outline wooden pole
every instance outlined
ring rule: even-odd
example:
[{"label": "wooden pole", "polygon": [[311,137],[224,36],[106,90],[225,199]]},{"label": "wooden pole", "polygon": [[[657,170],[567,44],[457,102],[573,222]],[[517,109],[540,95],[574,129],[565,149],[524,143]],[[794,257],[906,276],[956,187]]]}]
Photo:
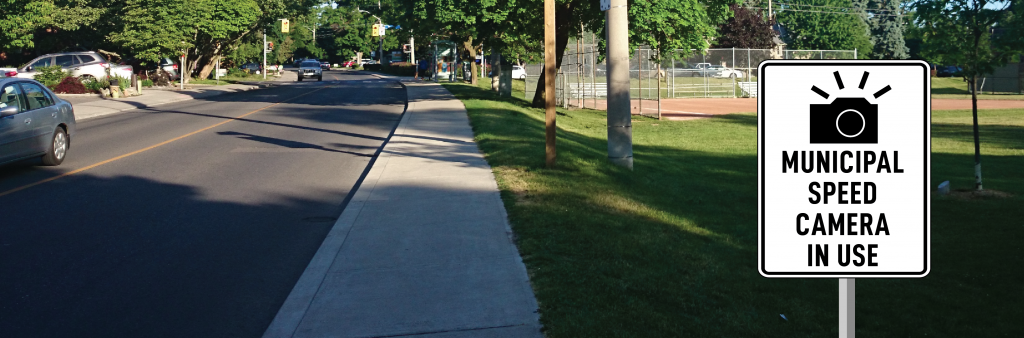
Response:
[{"label": "wooden pole", "polygon": [[556,107],[555,82],[556,74],[555,70],[556,66],[555,43],[555,0],[545,0],[544,11],[545,32],[544,36],[545,40],[545,46],[544,50],[545,58],[545,77],[546,143],[546,166],[549,168],[554,168],[556,163]]}]

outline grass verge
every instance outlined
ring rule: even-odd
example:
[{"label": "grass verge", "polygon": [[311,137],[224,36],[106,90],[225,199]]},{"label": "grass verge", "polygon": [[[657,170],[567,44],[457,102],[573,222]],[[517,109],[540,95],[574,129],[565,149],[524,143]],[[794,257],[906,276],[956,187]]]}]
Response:
[{"label": "grass verge", "polygon": [[[738,114],[694,121],[663,121],[633,118],[635,171],[629,171],[610,165],[606,159],[605,112],[589,110],[558,111],[558,169],[544,169],[544,112],[517,98],[498,98],[486,89],[463,84],[444,84],[466,105],[479,145],[494,171],[539,303],[547,337],[816,337],[837,335],[838,316],[837,283],[836,279],[765,279],[756,272],[756,115]],[[980,112],[986,187],[1013,194],[1011,198],[965,199],[938,196],[932,200],[932,273],[923,279],[861,279],[857,284],[857,334],[869,337],[941,336],[1017,336],[1020,332],[1019,320],[1024,314],[1024,296],[1019,283],[1024,273],[1014,268],[1022,263],[1024,180],[1024,110],[989,110]],[[943,111],[933,113],[933,186],[948,178],[954,188],[969,189],[973,181],[973,150],[969,111]]]},{"label": "grass verge", "polygon": [[[968,89],[968,85],[961,77],[953,77],[945,78],[931,77],[931,88],[932,98],[945,99],[972,99]],[[985,91],[979,91],[978,100],[1024,100],[1024,95],[1016,93],[993,93]]]}]

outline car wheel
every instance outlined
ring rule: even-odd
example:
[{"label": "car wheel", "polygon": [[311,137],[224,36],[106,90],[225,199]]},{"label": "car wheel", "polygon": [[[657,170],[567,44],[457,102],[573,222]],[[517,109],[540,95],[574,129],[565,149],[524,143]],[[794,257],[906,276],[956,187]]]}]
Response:
[{"label": "car wheel", "polygon": [[51,143],[46,153],[42,158],[43,165],[50,166],[56,166],[62,163],[66,155],[66,153],[69,147],[69,140],[67,135],[63,128],[57,127],[51,138]]},{"label": "car wheel", "polygon": [[84,83],[88,83],[96,81],[96,78],[91,75],[86,74],[84,75],[79,76],[80,82]]},{"label": "car wheel", "polygon": [[318,77],[318,81],[322,81],[322,75]]},{"label": "car wheel", "polygon": [[522,80],[526,80],[526,75],[521,75],[519,79]]},{"label": "car wheel", "polygon": [[301,76],[298,77],[298,82],[299,82],[303,81],[303,77]]}]

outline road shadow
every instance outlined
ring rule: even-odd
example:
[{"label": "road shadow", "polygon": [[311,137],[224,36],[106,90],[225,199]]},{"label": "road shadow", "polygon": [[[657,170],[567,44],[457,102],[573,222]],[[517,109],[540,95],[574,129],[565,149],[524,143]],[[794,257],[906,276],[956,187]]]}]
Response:
[{"label": "road shadow", "polygon": [[0,227],[0,300],[0,337],[135,337],[260,336],[268,325],[340,213],[340,203],[348,191],[323,191],[301,196],[273,196],[235,201],[212,199],[199,187],[168,183],[135,176],[99,176],[79,174],[0,197],[5,212]]}]

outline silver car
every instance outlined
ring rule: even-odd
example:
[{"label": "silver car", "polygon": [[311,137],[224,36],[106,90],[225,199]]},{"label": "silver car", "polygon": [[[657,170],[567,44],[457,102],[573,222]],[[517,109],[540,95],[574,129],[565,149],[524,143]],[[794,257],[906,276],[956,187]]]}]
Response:
[{"label": "silver car", "polygon": [[299,65],[298,76],[298,81],[302,81],[304,78],[311,78],[315,77],[318,81],[322,81],[322,70],[319,61],[304,61]]},{"label": "silver car", "polygon": [[110,68],[110,74],[124,78],[131,78],[133,68],[129,66],[114,65],[109,63],[105,58],[98,53],[86,51],[88,52],[74,52],[47,54],[34,59],[17,70],[17,77],[22,78],[33,78],[36,73],[38,68],[48,66],[58,65],[71,72],[71,76],[80,78],[84,82],[107,78],[107,68]]},{"label": "silver car", "polygon": [[0,164],[36,157],[40,157],[44,165],[55,166],[61,164],[65,158],[75,129],[75,117],[73,108],[70,103],[59,98],[45,86],[35,80],[15,78],[0,79]]}]

